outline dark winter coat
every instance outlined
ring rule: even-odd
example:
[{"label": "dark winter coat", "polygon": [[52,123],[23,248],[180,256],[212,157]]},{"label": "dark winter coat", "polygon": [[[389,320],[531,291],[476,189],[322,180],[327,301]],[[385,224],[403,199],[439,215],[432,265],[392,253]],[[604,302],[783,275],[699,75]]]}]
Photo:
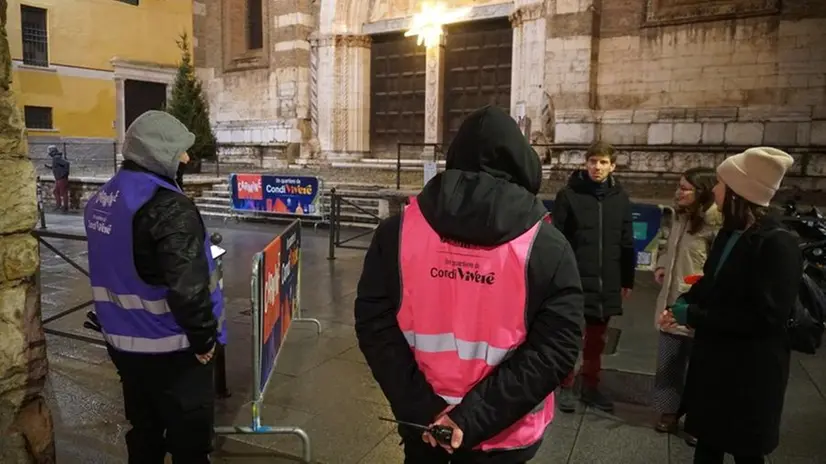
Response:
[{"label": "dark winter coat", "polygon": [[[205,353],[214,345],[217,335],[217,322],[213,316],[209,287],[209,268],[204,245],[205,227],[198,210],[193,201],[183,194],[159,188],[153,197],[137,211],[133,219],[133,253],[136,270],[141,279],[148,284],[168,287],[167,301],[176,321],[186,333],[194,353]],[[123,169],[148,172],[173,185],[172,179],[152,173],[131,161],[124,161]]]},{"label": "dark winter coat", "polygon": [[569,241],[576,255],[585,298],[585,312],[588,317],[602,319],[622,314],[621,288],[633,289],[635,276],[636,256],[634,249],[631,204],[629,197],[612,175],[601,184],[592,181],[586,171],[576,171],[571,175],[567,186],[558,192],[553,207],[553,222]]},{"label": "dark winter coat", "polygon": [[46,167],[52,169],[53,175],[55,180],[59,180],[68,178],[70,174],[70,163],[64,156],[61,152],[55,152],[54,154],[50,153],[49,156],[52,156],[51,165],[46,165]]},{"label": "dark winter coat", "polygon": [[683,409],[686,414],[686,431],[708,445],[732,454],[763,455],[771,453],[778,445],[779,429],[789,371],[790,349],[785,326],[795,302],[802,273],[802,258],[795,238],[789,233],[775,231],[780,223],[774,218],[764,218],[741,235],[715,278],[714,273],[731,232],[721,231],[714,243],[704,268],[704,277],[682,297],[689,303],[688,325],[696,329],[683,400]]},{"label": "dark winter coat", "polygon": [[[552,225],[542,222],[531,251],[528,266],[527,339],[512,355],[487,377],[480,381],[449,414],[465,434],[462,448],[471,448],[500,432],[525,415],[555,389],[574,366],[581,343],[583,316],[583,300],[575,260],[569,244]],[[433,178],[417,197],[422,212],[429,225],[443,237],[471,244],[492,246],[508,242],[531,228],[548,213],[536,197],[541,181],[541,168],[537,156],[510,117],[499,109],[485,108],[471,115],[461,127],[447,154],[447,170]],[[401,216],[393,216],[379,224],[366,256],[355,303],[355,324],[360,347],[374,376],[388,400],[397,419],[423,424],[430,424],[447,406],[428,383],[398,325],[397,318],[400,302],[399,252]],[[535,455],[538,445],[523,450],[509,451],[507,462],[524,462]],[[406,440],[421,440],[421,432],[399,429]]]}]

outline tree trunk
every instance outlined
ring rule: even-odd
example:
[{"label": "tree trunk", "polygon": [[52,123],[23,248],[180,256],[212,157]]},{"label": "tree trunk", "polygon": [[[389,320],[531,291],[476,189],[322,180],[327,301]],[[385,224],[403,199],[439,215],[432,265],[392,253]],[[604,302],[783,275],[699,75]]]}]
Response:
[{"label": "tree trunk", "polygon": [[42,394],[48,368],[40,308],[40,291],[36,277],[39,266],[39,244],[30,233],[37,219],[35,172],[32,164],[29,160],[27,142],[23,137],[24,125],[11,88],[11,61],[6,30],[7,0],[0,0],[0,178],[4,180],[0,185],[0,246],[3,251],[0,269],[0,464],[46,464],[55,462],[54,431],[50,412]]}]

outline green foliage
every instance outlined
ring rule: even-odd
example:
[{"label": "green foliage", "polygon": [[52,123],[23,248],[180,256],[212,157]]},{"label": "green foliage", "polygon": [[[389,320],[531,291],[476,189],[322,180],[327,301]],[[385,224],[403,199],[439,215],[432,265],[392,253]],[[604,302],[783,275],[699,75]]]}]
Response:
[{"label": "green foliage", "polygon": [[217,149],[215,136],[211,128],[209,118],[209,106],[200,81],[195,74],[190,49],[188,36],[185,32],[176,43],[181,51],[181,61],[179,65],[170,100],[165,110],[180,120],[196,137],[194,145],[188,152],[192,160],[192,167],[198,169],[201,160],[206,159],[210,160],[215,159]]}]

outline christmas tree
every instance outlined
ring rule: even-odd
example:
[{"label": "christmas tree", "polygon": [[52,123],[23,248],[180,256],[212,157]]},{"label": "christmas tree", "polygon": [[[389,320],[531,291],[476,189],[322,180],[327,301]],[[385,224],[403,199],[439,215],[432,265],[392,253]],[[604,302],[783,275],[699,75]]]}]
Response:
[{"label": "christmas tree", "polygon": [[200,172],[201,159],[214,160],[216,157],[216,139],[209,122],[209,107],[201,83],[195,74],[189,44],[188,36],[185,32],[176,43],[181,51],[181,61],[179,65],[170,100],[167,106],[167,111],[181,121],[196,137],[194,145],[188,150],[191,160],[187,168],[187,172]]}]

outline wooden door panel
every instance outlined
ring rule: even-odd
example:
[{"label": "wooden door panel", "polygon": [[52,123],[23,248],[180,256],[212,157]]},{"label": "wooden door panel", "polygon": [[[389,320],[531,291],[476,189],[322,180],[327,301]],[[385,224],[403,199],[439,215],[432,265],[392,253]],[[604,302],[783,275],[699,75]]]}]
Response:
[{"label": "wooden door panel", "polygon": [[425,49],[417,46],[415,38],[406,38],[401,34],[385,34],[373,36],[371,55],[371,148],[374,154],[396,155],[397,143],[422,143],[424,138],[425,82]]},{"label": "wooden door panel", "polygon": [[444,142],[448,144],[453,138],[461,123],[468,114],[481,107],[488,105],[496,105],[509,112],[510,102],[512,50],[512,28],[506,19],[471,22],[448,26],[445,54]]}]

